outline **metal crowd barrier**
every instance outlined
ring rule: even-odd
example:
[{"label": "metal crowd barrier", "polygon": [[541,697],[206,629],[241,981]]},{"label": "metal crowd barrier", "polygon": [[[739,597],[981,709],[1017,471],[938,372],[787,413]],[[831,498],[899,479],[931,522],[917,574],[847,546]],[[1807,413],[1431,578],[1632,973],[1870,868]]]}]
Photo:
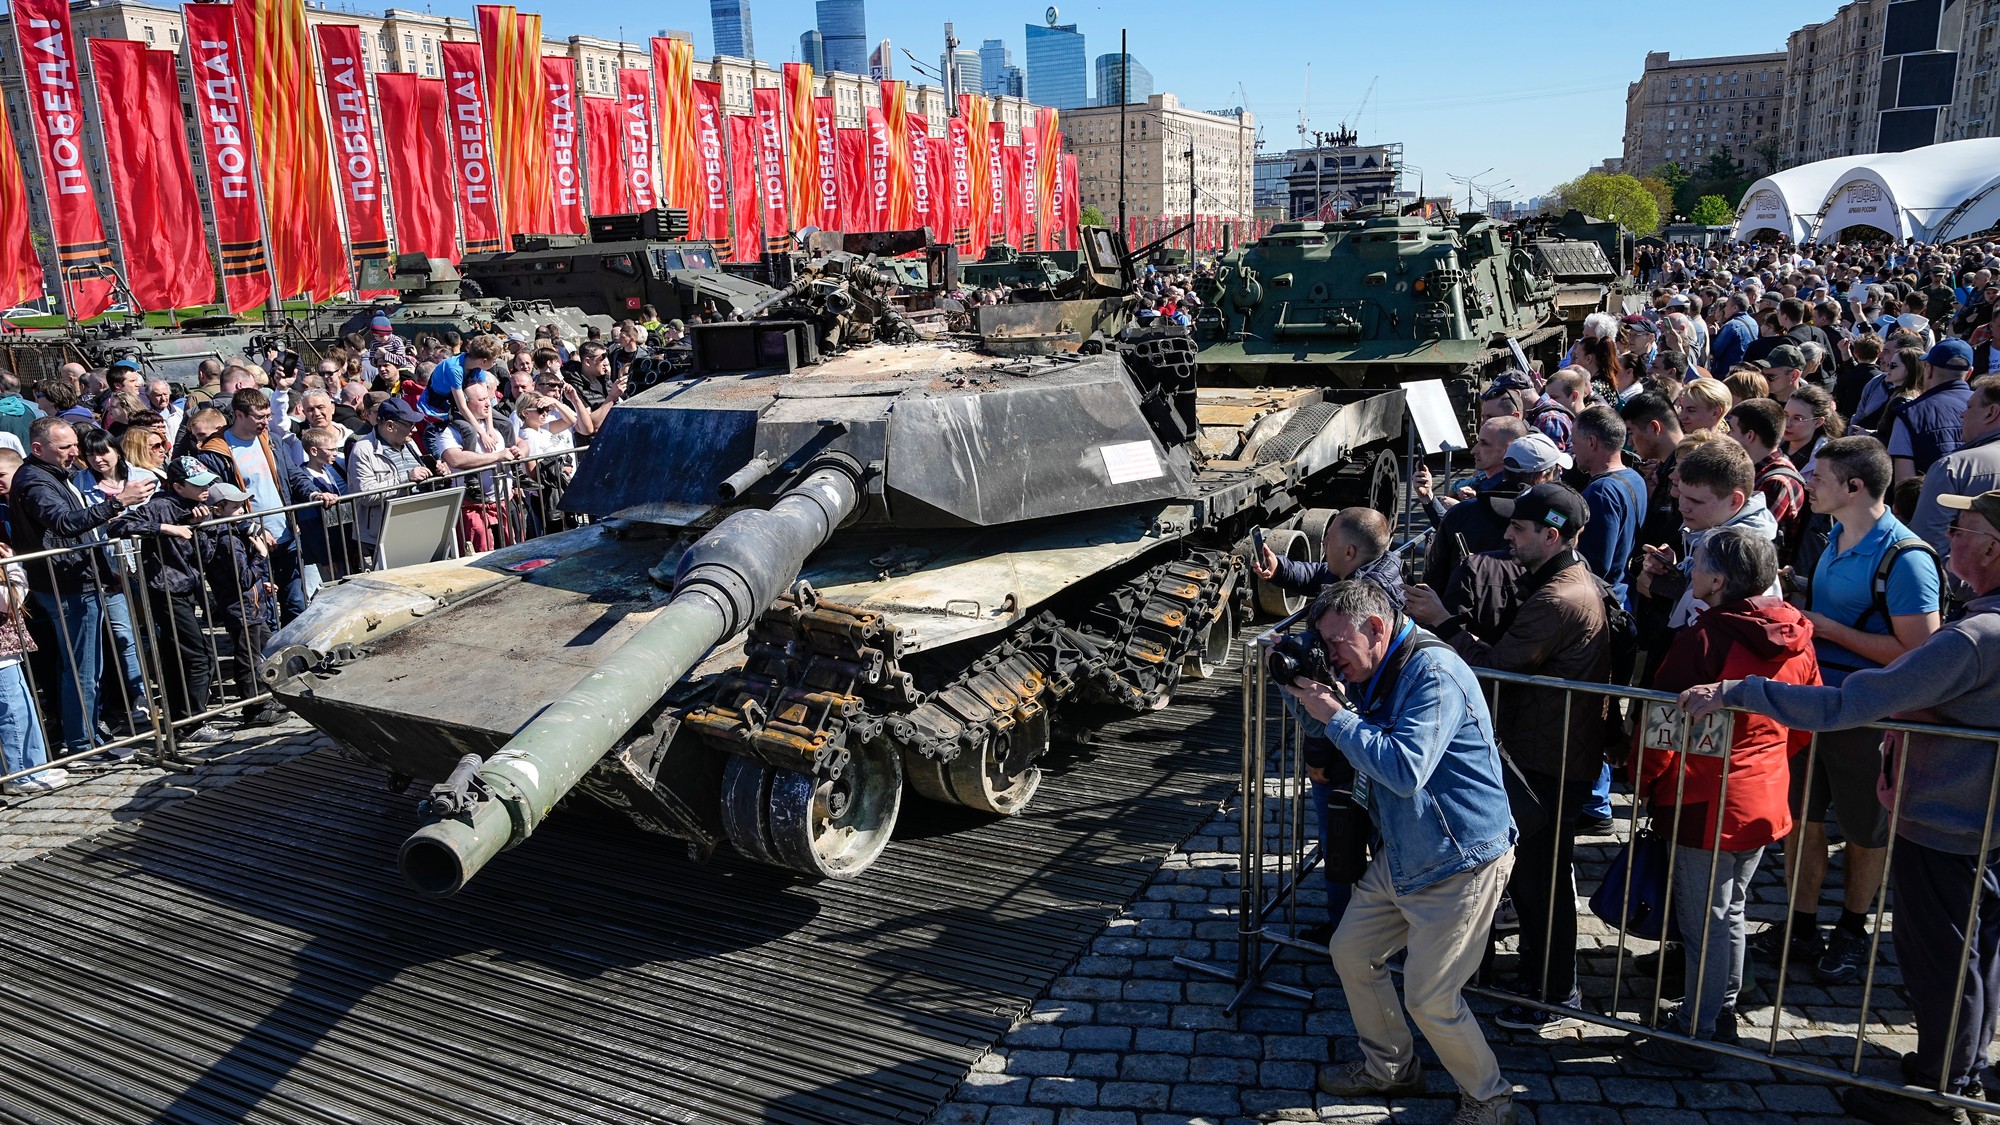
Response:
[{"label": "metal crowd barrier", "polygon": [[[279,589],[245,589],[236,566],[226,568],[236,581],[219,589],[209,579],[223,567],[206,568],[195,592],[171,597],[144,584],[151,552],[158,549],[150,536],[136,535],[7,557],[12,595],[0,607],[0,626],[33,638],[39,648],[0,672],[2,678],[18,668],[23,690],[0,697],[0,738],[26,740],[28,723],[41,733],[48,760],[11,771],[0,765],[0,784],[9,784],[50,768],[122,758],[130,751],[147,764],[184,765],[180,739],[210,721],[271,702],[256,674],[257,651],[285,618],[283,582],[295,576],[272,567]],[[456,557],[537,537],[576,521],[555,508],[561,480],[578,453],[562,452],[432,477],[424,481],[341,495],[333,506],[310,502],[204,521],[192,529],[200,549],[216,551],[245,524],[283,517],[287,533],[266,547],[265,559],[288,553],[305,601],[324,582],[385,565],[379,551],[357,539],[361,507],[430,494],[452,497],[454,517],[437,544],[436,557]],[[94,553],[99,558],[85,591],[65,599],[36,599],[28,591],[31,570],[52,587],[54,571]],[[489,540],[478,539],[464,514],[466,481],[487,477]],[[90,715],[64,714],[66,697],[79,713],[88,700]],[[98,728],[101,721],[114,729],[109,738]],[[24,700],[28,715],[14,713]]]},{"label": "metal crowd barrier", "polygon": [[[1225,1010],[1233,1013],[1258,989],[1309,1002],[1312,992],[1269,978],[1275,957],[1288,947],[1326,958],[1327,948],[1296,936],[1306,924],[1298,890],[1322,861],[1302,753],[1301,722],[1270,679],[1266,657],[1272,645],[1304,615],[1302,610],[1246,641],[1241,668],[1243,703],[1237,927],[1233,964],[1176,958],[1180,966],[1239,986]],[[1738,1045],[1688,1037],[1662,1024],[1667,957],[1659,956],[1648,987],[1628,993],[1624,981],[1627,955],[1661,950],[1661,944],[1629,933],[1635,851],[1624,849],[1626,895],[1618,914],[1609,999],[1603,1011],[1547,1003],[1477,982],[1466,991],[1489,999],[1555,1012],[1596,1026],[1666,1039],[1728,1057],[1748,1060],[1845,1085],[1863,1086],[1970,1111],[1991,1111],[1992,1104],[1943,1092],[1945,1077],[1928,1090],[1863,1075],[1872,1033],[1912,1034],[1915,1023],[1871,1018],[1878,982],[1884,925],[1895,924],[1886,889],[1898,839],[1909,753],[1895,754],[1895,804],[1891,807],[1882,884],[1873,890],[1874,919],[1854,1017],[1852,1049],[1841,1067],[1795,1051],[1780,1053],[1788,1031],[1827,1035],[1825,1027],[1808,1027],[1809,1017],[1787,1009],[1798,857],[1786,856],[1782,919],[1758,918],[1755,893],[1746,895],[1746,941],[1760,919],[1778,930],[1784,941],[1774,980],[1756,980],[1768,998],[1769,1028],[1758,1028],[1758,1046],[1746,1028]],[[1678,751],[1675,792],[1682,793],[1697,732],[1715,728],[1687,723],[1674,693],[1475,669],[1496,709],[1509,689],[1538,688],[1564,692],[1566,717],[1571,694],[1586,694],[1632,710],[1634,725],[1652,721],[1672,725],[1671,745]],[[2000,731],[1884,720],[1865,727],[1889,735],[1924,734],[1995,743],[1995,763],[2000,766]],[[1969,968],[1983,890],[1977,864],[1960,946],[1960,992]],[[1704,921],[1702,934],[1682,936],[1703,954],[1683,991],[1694,998],[1705,992],[1708,942],[1723,939]],[[1680,804],[1670,825],[1655,825],[1670,858],[1663,914],[1672,919]],[[1992,854],[2000,799],[2000,767],[1989,777],[1980,855]],[[1801,840],[1797,823],[1790,835],[1765,847],[1752,888],[1765,884],[1781,850]],[[1622,846],[1640,829],[1640,801],[1633,798],[1613,831]],[[1737,1011],[1760,1009],[1766,1001],[1752,998],[1752,955],[1746,949],[1744,983]],[[1813,770],[1821,746],[1816,735],[1790,759],[1791,769]],[[1518,913],[1578,909],[1576,902],[1516,902]],[[1724,803],[1734,762],[1724,741],[1718,806]],[[1716,881],[1721,828],[1719,815],[1708,855],[1710,885]],[[1596,980],[1581,959],[1591,951],[1580,937],[1578,983]],[[1963,1006],[1954,1004],[1944,1042],[1955,1039]],[[1566,807],[1568,786],[1559,784],[1557,807]],[[1575,890],[1580,901],[1597,888],[1579,883]],[[1726,739],[1737,711],[1721,727]],[[1878,1044],[1878,1058],[1896,1053]]]}]

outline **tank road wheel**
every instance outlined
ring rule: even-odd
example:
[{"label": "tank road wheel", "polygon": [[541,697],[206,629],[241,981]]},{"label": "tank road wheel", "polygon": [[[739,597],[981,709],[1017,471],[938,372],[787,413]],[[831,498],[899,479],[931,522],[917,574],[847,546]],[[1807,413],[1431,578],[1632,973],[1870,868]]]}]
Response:
[{"label": "tank road wheel", "polygon": [[978,810],[1010,816],[1024,808],[1038,788],[1041,774],[1035,763],[1050,746],[1050,716],[1045,708],[1031,718],[1018,719],[1011,730],[997,733],[986,740],[980,754],[963,753],[945,766],[947,781],[956,803]]},{"label": "tank road wheel", "polygon": [[[1304,607],[1303,596],[1288,593],[1275,585],[1259,578],[1256,582],[1255,590],[1258,607],[1262,613],[1273,619],[1283,618]],[[1309,539],[1297,530],[1267,530],[1264,534],[1265,545],[1281,560],[1308,562],[1312,561],[1312,549]]]},{"label": "tank road wheel", "polygon": [[877,859],[890,840],[899,814],[903,780],[900,757],[891,749],[863,746],[852,749],[853,756],[838,779],[830,781],[732,756],[724,771],[721,807],[723,823],[732,844],[747,857],[818,877],[847,880],[861,873]]},{"label": "tank road wheel", "polygon": [[1381,450],[1376,453],[1367,471],[1366,480],[1365,504],[1389,518],[1392,528],[1404,509],[1402,493],[1403,485],[1399,472],[1399,458],[1393,451]]},{"label": "tank road wheel", "polygon": [[1225,597],[1213,618],[1199,633],[1184,660],[1183,675],[1197,679],[1207,679],[1228,660],[1236,631],[1233,597]]}]

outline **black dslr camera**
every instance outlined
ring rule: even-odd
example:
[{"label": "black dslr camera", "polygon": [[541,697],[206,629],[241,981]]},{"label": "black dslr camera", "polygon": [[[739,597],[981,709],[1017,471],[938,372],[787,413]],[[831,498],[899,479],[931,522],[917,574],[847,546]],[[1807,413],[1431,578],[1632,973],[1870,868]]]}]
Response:
[{"label": "black dslr camera", "polygon": [[1316,633],[1309,632],[1305,634],[1285,634],[1273,643],[1266,656],[1267,671],[1271,679],[1280,685],[1297,687],[1307,680],[1328,686],[1336,686],[1337,678],[1332,670],[1327,654]]}]

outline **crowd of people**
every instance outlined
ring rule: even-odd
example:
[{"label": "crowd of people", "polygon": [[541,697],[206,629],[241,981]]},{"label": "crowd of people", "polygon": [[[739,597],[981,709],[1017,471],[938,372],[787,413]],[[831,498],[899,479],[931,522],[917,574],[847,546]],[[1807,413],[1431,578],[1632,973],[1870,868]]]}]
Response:
[{"label": "crowd of people", "polygon": [[[140,622],[150,622],[164,682],[161,694],[181,741],[204,744],[229,737],[214,717],[225,684],[238,702],[259,696],[255,658],[272,631],[300,615],[319,584],[374,565],[392,498],[437,487],[463,488],[456,536],[463,551],[481,551],[559,528],[571,520],[556,507],[576,459],[644,366],[686,367],[687,327],[645,308],[636,318],[571,339],[555,324],[517,335],[398,337],[382,315],[309,362],[289,351],[201,361],[190,386],[146,374],[137,360],[121,359],[98,371],[71,362],[26,388],[12,372],[0,371],[0,498],[4,498],[5,627],[0,629],[0,741],[10,793],[35,794],[69,783],[68,769],[44,764],[112,746],[86,762],[130,755],[129,737],[156,724],[141,667]],[[244,708],[236,722],[249,728],[279,721],[275,702]]]},{"label": "crowd of people", "polygon": [[[1300,711],[1329,874],[1329,950],[1354,1012],[1359,1056],[1323,1069],[1319,1088],[1333,1095],[1395,1095],[1424,1085],[1385,965],[1402,950],[1406,1008],[1462,1090],[1458,1123],[1514,1121],[1508,1086],[1460,990],[1479,972],[1519,997],[1495,1022],[1537,1033],[1579,1022],[1576,840],[1612,830],[1610,797],[1620,783],[1669,849],[1676,942],[1663,948],[1663,1034],[1634,1037],[1632,1058],[1703,1073],[1718,1057],[1689,1040],[1734,1043],[1748,957],[1841,986],[1862,981],[1885,902],[1918,1036],[1902,1072],[1910,1084],[1979,1097],[2000,1005],[2000,850],[1983,852],[1996,747],[1992,739],[1891,736],[1862,725],[1891,716],[1994,729],[1993,671],[1976,646],[2000,621],[2000,249],[1976,244],[1826,247],[1664,247],[1650,259],[1638,312],[1592,314],[1560,364],[1499,374],[1479,395],[1472,478],[1454,487],[1417,468],[1414,498],[1433,526],[1421,582],[1405,586],[1383,526],[1344,512],[1328,526],[1324,565],[1311,573],[1262,553],[1260,576],[1319,596],[1307,613],[1342,685],[1287,685]],[[1703,756],[1606,695],[1534,685],[1482,692],[1472,669],[1682,692],[1688,723],[1732,707],[1726,756]],[[1843,1097],[1853,1118],[1884,1123],[1966,1121],[1965,1111],[1854,1086]],[[1764,851],[1782,842],[1791,916],[1753,934],[1745,912]],[[1497,916],[1520,931],[1512,980],[1494,977]],[[1820,904],[1837,828],[1844,879],[1837,906]],[[1966,920],[1983,883],[1970,966],[1960,954]],[[1364,868],[1346,854],[1372,834]]]}]

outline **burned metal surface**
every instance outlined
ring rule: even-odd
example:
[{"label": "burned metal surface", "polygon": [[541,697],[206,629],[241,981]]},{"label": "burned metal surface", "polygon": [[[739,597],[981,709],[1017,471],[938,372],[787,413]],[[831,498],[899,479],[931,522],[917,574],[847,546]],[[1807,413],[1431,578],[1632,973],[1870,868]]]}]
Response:
[{"label": "burned metal surface", "polygon": [[921,1122],[1147,879],[1168,849],[1206,819],[1234,785],[1239,720],[1232,677],[1190,686],[1173,709],[1108,726],[1088,749],[1061,747],[1032,808],[1017,818],[975,818],[926,805],[864,884],[808,884],[775,869],[728,857],[697,866],[637,835],[575,817],[497,862],[494,875],[453,901],[422,900],[395,880],[390,858],[414,820],[410,803],[380,790],[379,772],[325,751],[0,873],[0,950],[14,974],[0,1001],[10,1058],[0,1117],[36,1121],[295,1122],[790,1123]]}]

